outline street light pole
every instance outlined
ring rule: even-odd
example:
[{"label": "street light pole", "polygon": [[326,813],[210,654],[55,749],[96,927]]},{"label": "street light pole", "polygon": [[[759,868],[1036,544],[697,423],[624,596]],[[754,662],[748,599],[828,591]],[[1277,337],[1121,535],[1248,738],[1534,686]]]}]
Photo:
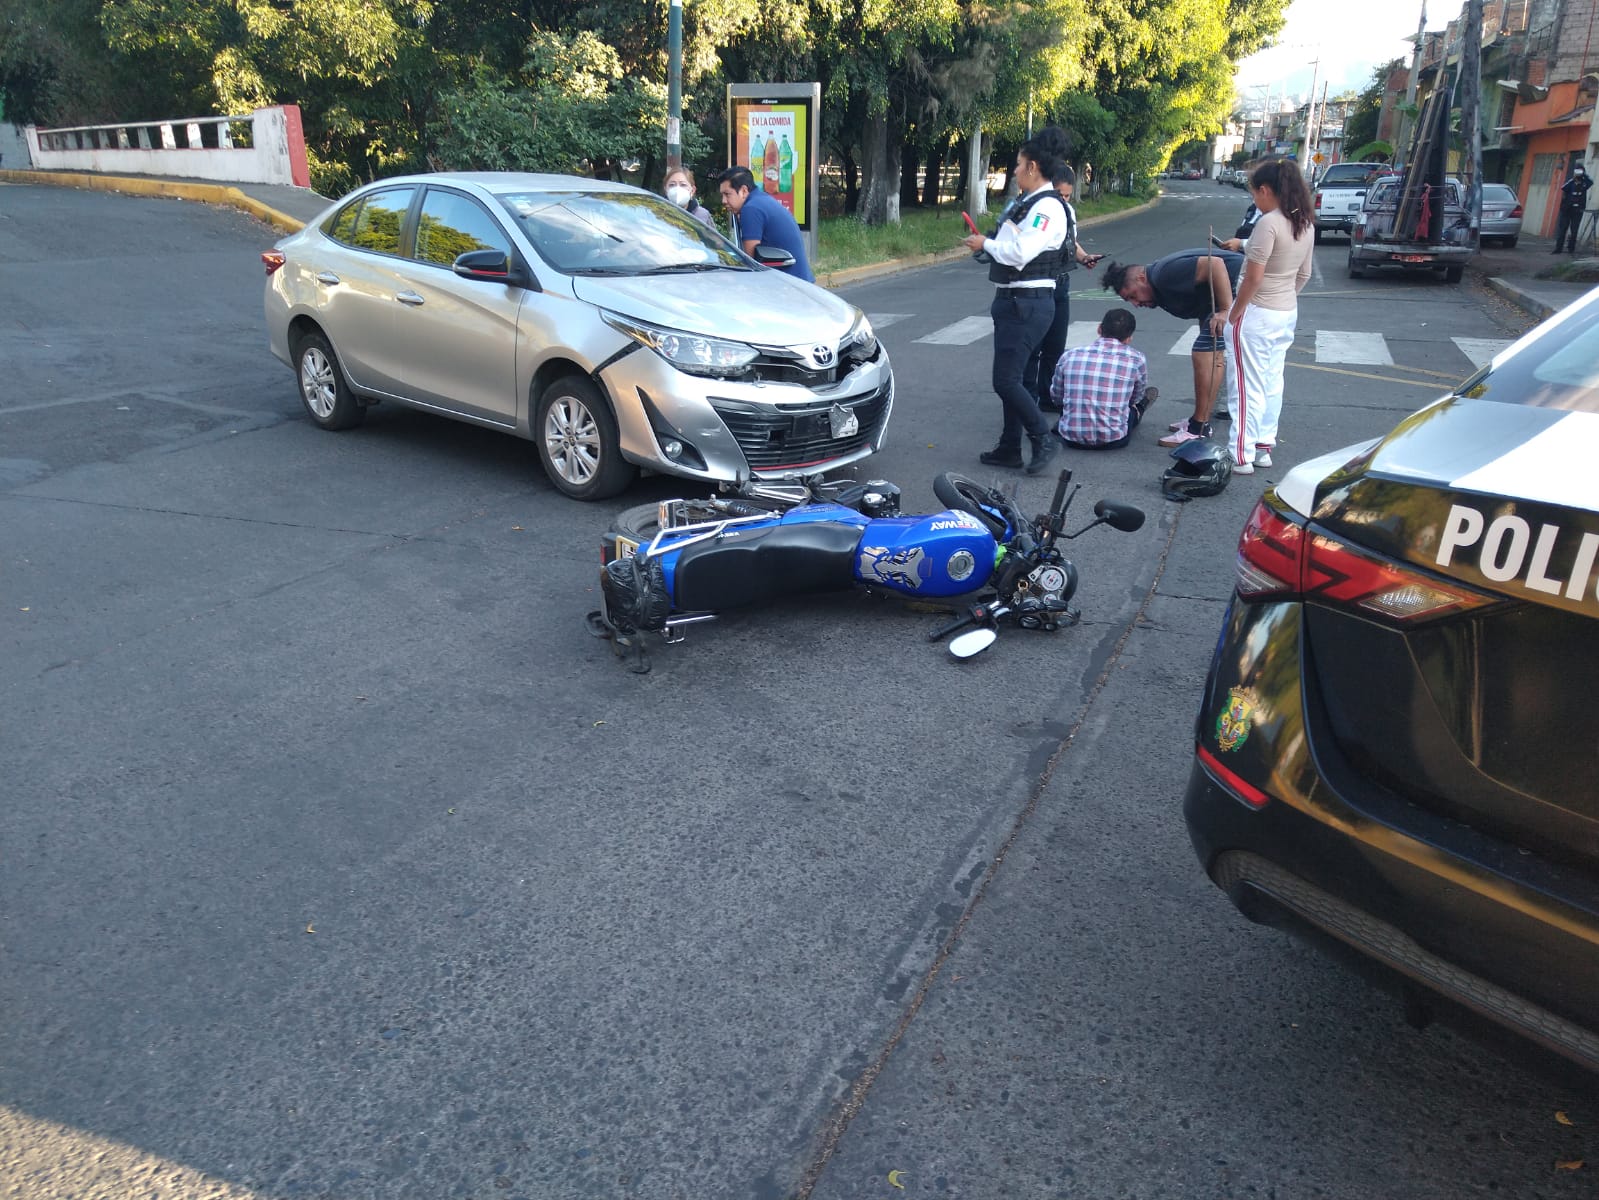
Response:
[{"label": "street light pole", "polygon": [[682,49],[682,0],[670,0],[668,42],[668,109],[666,135],[667,147],[667,171],[682,166],[681,135],[681,71]]}]

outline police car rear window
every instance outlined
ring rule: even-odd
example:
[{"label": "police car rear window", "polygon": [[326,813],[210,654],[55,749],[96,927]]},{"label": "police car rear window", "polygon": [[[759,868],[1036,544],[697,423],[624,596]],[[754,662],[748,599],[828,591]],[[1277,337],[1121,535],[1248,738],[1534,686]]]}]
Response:
[{"label": "police car rear window", "polygon": [[1589,302],[1586,311],[1559,325],[1537,341],[1496,363],[1492,363],[1463,387],[1461,394],[1470,398],[1578,412],[1599,413],[1599,302]]}]

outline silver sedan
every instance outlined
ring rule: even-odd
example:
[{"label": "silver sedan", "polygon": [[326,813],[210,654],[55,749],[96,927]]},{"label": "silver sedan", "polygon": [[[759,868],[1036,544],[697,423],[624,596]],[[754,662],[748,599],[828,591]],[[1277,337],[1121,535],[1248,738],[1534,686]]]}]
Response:
[{"label": "silver sedan", "polygon": [[[822,289],[756,261],[674,205],[637,187],[567,176],[481,173],[395,177],[358,189],[266,254],[265,314],[271,350],[297,372],[300,394],[312,422],[330,431],[351,428],[379,401],[394,401],[530,439],[556,488],[578,499],[603,499],[626,489],[640,467],[708,481],[806,476],[862,459],[882,447],[893,402],[892,368],[864,313]],[[757,258],[781,261],[784,254],[757,247]]]},{"label": "silver sedan", "polygon": [[1497,238],[1507,246],[1514,246],[1522,230],[1523,209],[1516,191],[1506,184],[1486,183],[1482,187],[1482,207],[1480,235],[1483,242]]}]

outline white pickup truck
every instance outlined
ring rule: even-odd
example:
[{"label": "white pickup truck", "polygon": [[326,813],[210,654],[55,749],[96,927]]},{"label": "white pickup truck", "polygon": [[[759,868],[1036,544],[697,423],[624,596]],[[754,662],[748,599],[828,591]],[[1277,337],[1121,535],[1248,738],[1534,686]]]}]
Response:
[{"label": "white pickup truck", "polygon": [[1390,169],[1383,163],[1347,162],[1330,165],[1314,187],[1315,239],[1318,244],[1324,233],[1330,231],[1350,236],[1369,184]]}]

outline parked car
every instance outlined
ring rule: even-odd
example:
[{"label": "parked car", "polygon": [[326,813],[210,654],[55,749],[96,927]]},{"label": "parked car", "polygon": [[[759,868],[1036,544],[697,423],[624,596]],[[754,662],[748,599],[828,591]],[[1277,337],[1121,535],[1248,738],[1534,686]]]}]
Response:
[{"label": "parked car", "polygon": [[[554,175],[445,173],[387,179],[355,191],[266,254],[265,316],[272,353],[295,368],[302,400],[313,422],[329,431],[357,426],[374,403],[390,400],[532,440],[555,487],[579,499],[602,499],[624,490],[640,467],[706,481],[793,478],[854,462],[881,448],[895,397],[891,366],[864,313],[826,291],[761,264],[668,201],[628,185]],[[786,253],[758,248],[757,257],[784,261]]]},{"label": "parked car", "polygon": [[1482,189],[1482,207],[1480,233],[1482,243],[1494,239],[1509,247],[1514,247],[1521,232],[1523,209],[1516,191],[1506,184],[1484,183]]},{"label": "parked car", "polygon": [[1435,197],[1429,198],[1428,238],[1396,235],[1403,176],[1389,175],[1375,180],[1367,191],[1352,232],[1348,260],[1348,276],[1360,279],[1369,269],[1380,268],[1438,272],[1447,282],[1456,283],[1462,278],[1464,267],[1476,250],[1479,238],[1464,212],[1462,187],[1453,177],[1445,179],[1443,205],[1439,205]]},{"label": "parked car", "polygon": [[1206,871],[1244,914],[1339,949],[1402,985],[1413,1016],[1472,1012],[1599,1071],[1599,787],[1593,774],[1599,715],[1589,688],[1599,671],[1599,494],[1588,475],[1588,452],[1599,424],[1599,294],[1599,288],[1504,351],[1453,393],[1401,421],[1388,435],[1298,465],[1255,506],[1239,541],[1236,584],[1203,694],[1184,812],[1194,847]]},{"label": "parked car", "polygon": [[1360,210],[1369,185],[1389,169],[1382,163],[1346,162],[1329,166],[1312,191],[1315,213],[1315,239],[1319,244],[1325,232],[1337,232],[1351,237],[1356,216]]}]

